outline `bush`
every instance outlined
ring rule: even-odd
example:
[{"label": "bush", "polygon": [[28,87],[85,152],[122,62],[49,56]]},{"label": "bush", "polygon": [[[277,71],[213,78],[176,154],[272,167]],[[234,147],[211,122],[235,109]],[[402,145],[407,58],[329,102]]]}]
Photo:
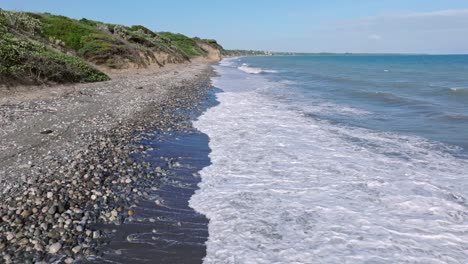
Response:
[{"label": "bush", "polygon": [[102,41],[96,40],[92,41],[90,41],[85,44],[78,52],[79,55],[85,58],[89,58],[105,51],[109,49],[110,49],[110,45]]},{"label": "bush", "polygon": [[78,51],[78,54],[83,57],[88,58],[97,55],[110,49],[115,45],[122,45],[123,43],[119,40],[109,35],[104,34],[100,33],[94,33],[89,35],[82,38],[83,47]]},{"label": "bush", "polygon": [[130,42],[134,43],[147,47],[153,47],[155,46],[154,42],[151,37],[151,36],[146,35],[143,31],[130,31],[126,32],[126,40],[128,40]]},{"label": "bush", "polygon": [[147,35],[151,37],[156,37],[157,35],[156,33],[145,27],[141,25],[135,25],[130,28],[131,31],[137,31]]},{"label": "bush", "polygon": [[141,46],[149,47],[153,46],[153,44],[151,40],[151,36],[145,33],[142,26],[135,26],[131,28],[130,28],[123,26],[115,26],[114,29],[114,34],[118,35],[121,38],[133,43],[143,45]]},{"label": "bush", "polygon": [[221,51],[221,53],[223,53],[225,52],[223,47],[219,44],[218,44],[216,40],[212,39],[202,39],[195,37],[194,39],[198,42],[209,45],[210,46]]},{"label": "bush", "polygon": [[7,32],[0,41],[0,82],[10,81],[38,83],[51,81],[60,83],[75,82],[92,82],[109,80],[108,76],[92,67],[82,60],[50,49],[41,44],[15,37],[11,34]]},{"label": "bush", "polygon": [[85,18],[83,18],[79,20],[80,23],[84,25],[91,26],[89,27],[94,27],[98,26],[99,23],[95,21],[89,20]]},{"label": "bush", "polygon": [[160,51],[177,56],[186,57],[185,54],[176,48],[170,46],[171,42],[168,39],[161,36],[157,33],[153,32],[147,28],[139,25],[130,27],[128,27],[117,25],[112,25],[112,33],[125,40],[131,44],[135,44],[137,49],[142,49],[143,52],[148,49],[155,51]]},{"label": "bush", "polygon": [[89,20],[81,21],[74,20],[63,16],[43,15],[41,20],[43,24],[43,31],[45,36],[51,38],[60,40],[64,43],[66,47],[72,49],[76,51],[80,50],[86,44],[81,40],[85,37],[93,33],[100,33],[95,27],[90,24]]},{"label": "bush", "polygon": [[144,64],[139,54],[144,54],[145,50],[133,46],[112,35],[110,35],[101,33],[95,34],[94,33],[82,38],[84,45],[78,52],[80,56],[94,63],[107,66],[113,68],[122,68],[126,62],[132,62],[138,64]]},{"label": "bush", "polygon": [[115,27],[118,25],[114,24],[105,24],[110,33],[114,34],[115,32]]},{"label": "bush", "polygon": [[21,12],[17,12],[5,11],[0,9],[0,23],[3,27],[3,30],[12,30],[28,34],[35,35],[40,34],[42,30],[42,25],[40,21],[36,18],[31,16],[27,13]]},{"label": "bush", "polygon": [[167,39],[182,52],[182,53],[191,58],[196,56],[200,56],[205,54],[206,52],[198,46],[195,40],[188,37],[184,35],[167,32],[158,33],[163,37]]}]

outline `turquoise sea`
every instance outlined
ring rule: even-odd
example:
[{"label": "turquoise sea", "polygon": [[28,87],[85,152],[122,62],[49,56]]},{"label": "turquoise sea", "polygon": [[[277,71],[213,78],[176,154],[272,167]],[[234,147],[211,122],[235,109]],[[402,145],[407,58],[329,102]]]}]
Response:
[{"label": "turquoise sea", "polygon": [[209,219],[209,234],[205,263],[468,263],[468,111],[468,56],[461,55],[445,56],[302,56],[229,58],[214,67],[218,75],[213,78],[213,84],[219,91],[216,95],[219,104],[207,110],[195,123],[195,127],[209,137],[211,165],[202,169],[200,188],[191,199],[190,205]]},{"label": "turquoise sea", "polygon": [[[464,154],[468,153],[468,55],[450,55],[446,56],[336,56],[268,57],[244,58],[241,62],[248,64],[247,71],[252,67],[260,69],[274,70],[276,74],[265,74],[266,78],[276,82],[291,82],[286,91],[282,89],[274,92],[287,97],[291,104],[297,104],[298,109],[307,113],[308,106],[327,105],[329,111],[319,112],[310,111],[310,117],[327,120],[345,125],[361,127],[384,132],[395,132],[405,135],[419,136],[437,142],[445,143],[460,150]],[[354,109],[357,115],[351,114]],[[342,107],[345,111],[339,112]]]}]

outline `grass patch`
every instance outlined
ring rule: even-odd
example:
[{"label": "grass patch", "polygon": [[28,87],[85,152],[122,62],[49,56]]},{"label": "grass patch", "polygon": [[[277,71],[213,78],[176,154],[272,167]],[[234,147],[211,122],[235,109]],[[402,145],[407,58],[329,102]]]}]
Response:
[{"label": "grass patch", "polygon": [[62,41],[65,45],[65,47],[72,49],[76,51],[80,50],[86,44],[82,39],[94,33],[95,34],[99,33],[99,32],[93,22],[88,20],[82,20],[80,21],[71,19],[63,16],[47,15],[43,14],[40,19],[43,25],[43,33],[46,37]]}]

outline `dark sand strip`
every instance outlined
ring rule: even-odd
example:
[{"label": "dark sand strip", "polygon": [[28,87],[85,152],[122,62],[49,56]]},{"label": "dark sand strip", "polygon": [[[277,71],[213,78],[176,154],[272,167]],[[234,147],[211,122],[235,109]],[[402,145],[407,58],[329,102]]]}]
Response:
[{"label": "dark sand strip", "polygon": [[[176,133],[168,137],[158,135],[152,139],[145,141],[144,145],[155,149],[148,152],[148,156],[143,160],[148,161],[156,167],[160,166],[169,173],[151,193],[152,200],[142,202],[134,209],[136,217],[130,219],[120,226],[108,225],[100,226],[101,230],[113,230],[109,245],[105,247],[103,257],[95,262],[102,263],[109,261],[120,263],[201,263],[206,253],[205,243],[208,236],[207,224],[208,220],[188,206],[188,201],[198,187],[197,186],[200,179],[197,172],[210,164],[209,159],[208,137],[194,130],[189,132]],[[172,159],[168,163],[166,158]],[[163,137],[164,141],[160,141]]]}]

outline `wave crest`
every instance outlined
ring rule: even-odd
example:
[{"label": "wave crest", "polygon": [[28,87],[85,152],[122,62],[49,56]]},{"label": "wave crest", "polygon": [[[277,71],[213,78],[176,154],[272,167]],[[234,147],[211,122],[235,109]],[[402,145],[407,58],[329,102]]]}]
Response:
[{"label": "wave crest", "polygon": [[462,95],[464,96],[468,95],[468,88],[466,87],[453,87],[455,88],[450,88],[449,90],[450,94],[460,96],[458,95]]},{"label": "wave crest", "polygon": [[249,74],[253,74],[270,73],[277,73],[277,71],[273,70],[266,70],[259,68],[251,67],[247,64],[243,63],[242,66],[238,67],[238,69]]}]

